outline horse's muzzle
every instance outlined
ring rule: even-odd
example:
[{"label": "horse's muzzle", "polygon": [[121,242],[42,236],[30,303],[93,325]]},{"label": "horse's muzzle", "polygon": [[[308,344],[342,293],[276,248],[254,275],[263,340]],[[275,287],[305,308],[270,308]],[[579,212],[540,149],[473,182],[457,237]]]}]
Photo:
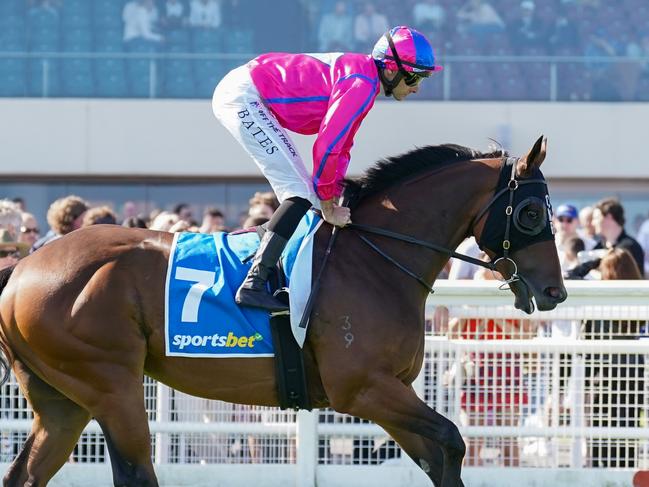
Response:
[{"label": "horse's muzzle", "polygon": [[548,287],[544,290],[543,294],[549,298],[555,300],[556,303],[559,304],[563,302],[567,299],[567,292],[564,286],[559,287]]},{"label": "horse's muzzle", "polygon": [[511,283],[510,286],[515,296],[515,307],[520,310],[528,314],[534,313],[535,307],[540,311],[549,311],[554,309],[559,304],[565,301],[567,297],[567,292],[562,283],[560,286],[547,286],[542,290],[526,279],[521,276],[519,280]]},{"label": "horse's muzzle", "polygon": [[559,304],[563,302],[567,299],[567,292],[564,286],[562,285],[559,287],[546,287],[543,291],[540,296],[535,296],[536,305],[539,311],[548,311],[554,309]]}]

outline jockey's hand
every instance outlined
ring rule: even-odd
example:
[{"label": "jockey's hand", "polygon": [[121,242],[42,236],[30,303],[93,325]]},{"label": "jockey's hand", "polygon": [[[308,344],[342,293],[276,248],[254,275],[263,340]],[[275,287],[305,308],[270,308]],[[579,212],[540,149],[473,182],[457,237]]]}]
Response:
[{"label": "jockey's hand", "polygon": [[321,201],[322,214],[325,221],[336,226],[342,227],[351,223],[351,213],[349,208],[340,206],[334,203],[332,199]]}]

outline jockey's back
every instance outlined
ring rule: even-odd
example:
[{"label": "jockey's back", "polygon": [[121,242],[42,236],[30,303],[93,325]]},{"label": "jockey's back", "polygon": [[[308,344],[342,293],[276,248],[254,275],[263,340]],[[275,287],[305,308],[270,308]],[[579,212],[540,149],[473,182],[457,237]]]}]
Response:
[{"label": "jockey's back", "polygon": [[370,108],[379,90],[378,72],[374,61],[370,55],[347,53],[328,53],[306,54],[268,53],[255,58],[248,64],[253,82],[266,103],[283,127],[301,134],[313,134],[318,133],[332,101],[334,101],[353,84],[354,88],[349,94],[355,100],[346,100],[345,105],[336,109],[350,112],[347,117],[341,117],[350,121],[358,118],[362,119]]}]

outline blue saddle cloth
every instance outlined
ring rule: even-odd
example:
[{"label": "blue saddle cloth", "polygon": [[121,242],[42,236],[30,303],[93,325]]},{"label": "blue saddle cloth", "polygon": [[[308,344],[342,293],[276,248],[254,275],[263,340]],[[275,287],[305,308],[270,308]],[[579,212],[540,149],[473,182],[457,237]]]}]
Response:
[{"label": "blue saddle cloth", "polygon": [[[253,308],[239,307],[233,298],[251,266],[251,262],[242,262],[254,253],[259,246],[259,237],[255,231],[235,234],[218,233],[210,234],[182,233],[175,234],[170,256],[165,286],[165,319],[166,355],[189,357],[268,357],[274,355],[268,311]],[[312,248],[302,245],[304,239],[316,230],[320,219],[310,211],[302,221],[287,246],[281,260],[289,282],[294,263],[302,251],[310,252]]]}]

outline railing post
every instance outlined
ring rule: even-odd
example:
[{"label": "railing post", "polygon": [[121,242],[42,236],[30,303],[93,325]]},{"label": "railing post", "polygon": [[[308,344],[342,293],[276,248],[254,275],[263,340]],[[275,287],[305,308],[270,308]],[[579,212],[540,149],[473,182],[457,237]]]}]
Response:
[{"label": "railing post", "polygon": [[[560,424],[560,410],[561,406],[560,401],[563,399],[560,394],[560,353],[555,351],[551,353],[550,382],[551,391],[550,396],[551,403],[550,426],[557,428]],[[557,453],[559,448],[558,438],[553,438],[551,441],[550,451],[552,452],[552,457],[553,461],[552,465],[553,469],[558,467],[558,457]]]},{"label": "railing post", "polygon": [[151,58],[149,64],[149,98],[155,98],[156,96],[157,70],[157,63],[155,59]]},{"label": "railing post", "polygon": [[315,487],[316,483],[316,470],[318,459],[318,435],[317,428],[318,416],[316,412],[302,410],[297,413],[297,418],[296,449],[297,453],[296,468],[296,487]]},{"label": "railing post", "polygon": [[451,94],[452,66],[450,63],[444,66],[443,77],[443,100],[447,101],[451,99]]},{"label": "railing post", "polygon": [[425,380],[426,366],[425,361],[422,364],[421,370],[415,380],[413,381],[412,386],[415,392],[420,399],[425,400]]},{"label": "railing post", "polygon": [[459,350],[450,343],[450,353],[449,355],[453,357],[453,361],[456,371],[453,384],[454,392],[454,407],[453,412],[449,411],[449,416],[452,421],[459,421],[462,407],[462,390],[465,380],[464,367],[462,362],[463,354],[462,350]]},{"label": "railing post", "polygon": [[43,59],[42,64],[43,62],[43,66],[42,89],[42,96],[44,97],[48,97],[49,91],[48,89],[49,85],[49,62],[47,59]]},{"label": "railing post", "polygon": [[446,415],[450,409],[450,408],[446,401],[447,392],[450,388],[452,384],[443,384],[444,372],[449,368],[450,358],[450,353],[448,349],[436,351],[431,356],[431,368],[434,363],[435,370],[432,376],[431,381],[434,377],[435,397],[434,408],[439,411],[444,411]]},{"label": "railing post", "polygon": [[[156,391],[156,422],[161,423],[167,423],[171,421],[171,415],[169,405],[169,400],[170,396],[168,386],[156,381],[157,386]],[[155,450],[154,460],[156,464],[163,464],[169,462],[169,434],[163,433],[156,433]]]},{"label": "railing post", "polygon": [[558,68],[556,62],[552,62],[550,65],[550,101],[556,102],[558,98]]},{"label": "railing post", "polygon": [[[585,402],[586,398],[585,391],[585,369],[582,354],[573,354],[571,365],[572,386],[573,392],[570,407],[571,414],[570,423],[570,427],[582,428],[586,426],[585,419]],[[571,468],[582,469],[584,466],[584,452],[582,448],[582,444],[583,436],[574,436],[572,448]]]}]

